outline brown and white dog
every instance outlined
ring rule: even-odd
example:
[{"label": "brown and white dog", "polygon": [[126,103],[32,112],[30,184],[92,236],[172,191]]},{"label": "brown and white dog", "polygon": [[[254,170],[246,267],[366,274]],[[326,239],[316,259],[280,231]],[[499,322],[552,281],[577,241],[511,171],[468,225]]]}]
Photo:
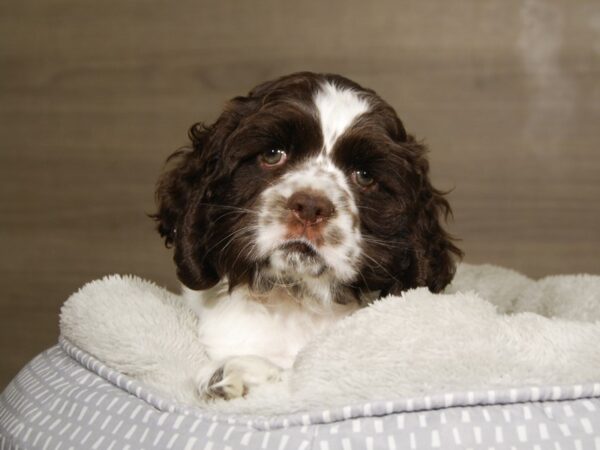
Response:
[{"label": "brown and white dog", "polygon": [[202,371],[197,381],[202,399],[241,397],[254,385],[277,380],[282,369],[291,367],[297,354],[307,341],[336,321],[377,298],[423,285],[437,293],[451,281],[454,273],[454,257],[461,254],[439,222],[451,212],[447,200],[430,184],[425,147],[408,134],[393,108],[372,91],[338,75],[303,72],[287,76],[258,85],[247,95],[231,99],[214,125],[196,124],[190,128],[191,148],[178,151],[169,158],[173,166],[161,177],[157,189],[158,211],[154,217],[167,245],[172,245],[179,279],[186,286],[185,295],[200,318],[199,335],[213,364]]}]

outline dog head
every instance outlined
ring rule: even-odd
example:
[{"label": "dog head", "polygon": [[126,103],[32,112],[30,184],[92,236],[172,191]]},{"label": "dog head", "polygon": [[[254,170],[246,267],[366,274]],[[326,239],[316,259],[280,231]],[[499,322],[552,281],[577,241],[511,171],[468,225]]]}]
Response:
[{"label": "dog head", "polygon": [[383,295],[425,285],[434,293],[443,289],[454,276],[454,257],[461,254],[440,223],[451,211],[447,200],[430,183],[425,148],[407,133],[393,109],[372,91],[338,75],[298,73],[259,85],[246,96],[236,97],[227,103],[222,114],[213,125],[196,124],[188,131],[192,146],[178,151],[169,158],[173,166],[160,178],[157,190],[158,211],[154,216],[167,245],[172,245],[179,278],[189,288],[199,290],[210,288],[222,280],[228,280],[230,290],[242,283],[257,291],[267,291],[276,286],[286,286],[300,295],[326,302],[346,302],[351,298],[361,299],[368,293]]}]

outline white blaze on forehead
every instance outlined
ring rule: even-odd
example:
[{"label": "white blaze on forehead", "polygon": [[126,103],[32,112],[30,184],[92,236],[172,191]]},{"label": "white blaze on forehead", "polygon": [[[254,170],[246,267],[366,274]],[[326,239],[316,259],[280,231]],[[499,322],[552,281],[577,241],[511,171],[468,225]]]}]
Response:
[{"label": "white blaze on forehead", "polygon": [[337,138],[345,132],[359,116],[363,114],[369,110],[369,103],[356,92],[348,88],[344,88],[336,85],[330,82],[322,83],[321,88],[316,93],[314,101],[319,114],[322,132],[324,139],[324,148],[327,153],[330,152]]}]

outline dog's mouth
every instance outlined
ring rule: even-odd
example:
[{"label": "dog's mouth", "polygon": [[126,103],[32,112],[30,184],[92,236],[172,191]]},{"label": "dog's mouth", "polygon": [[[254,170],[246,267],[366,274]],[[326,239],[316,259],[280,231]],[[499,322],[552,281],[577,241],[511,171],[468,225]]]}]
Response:
[{"label": "dog's mouth", "polygon": [[303,255],[307,257],[311,257],[315,258],[320,257],[317,251],[313,246],[306,242],[301,240],[292,240],[284,243],[278,248],[287,253],[297,253]]},{"label": "dog's mouth", "polygon": [[270,265],[270,269],[276,273],[283,274],[288,277],[303,276],[307,276],[317,277],[324,273],[327,269],[327,265],[324,258],[314,246],[310,242],[299,239],[295,239],[286,241],[279,245],[271,255],[269,259]]}]

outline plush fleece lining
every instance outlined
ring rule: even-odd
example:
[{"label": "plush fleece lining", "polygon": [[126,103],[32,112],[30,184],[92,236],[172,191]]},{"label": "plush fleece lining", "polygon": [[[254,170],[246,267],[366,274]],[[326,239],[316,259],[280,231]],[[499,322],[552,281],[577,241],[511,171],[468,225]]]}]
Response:
[{"label": "plush fleece lining", "polygon": [[462,264],[454,281],[443,294],[433,294],[425,289],[411,290],[398,297],[387,297],[341,321],[307,345],[300,353],[293,368],[286,373],[282,382],[260,386],[243,399],[202,404],[195,397],[194,376],[207,360],[197,334],[197,318],[178,296],[136,277],[111,276],[88,284],[68,299],[61,312],[61,333],[66,339],[112,368],[136,379],[172,400],[226,413],[253,414],[277,414],[326,408],[371,401],[444,394],[449,392],[474,391],[529,386],[565,385],[600,382],[600,277],[588,275],[554,276],[535,281],[513,271],[492,266],[473,266]]}]

